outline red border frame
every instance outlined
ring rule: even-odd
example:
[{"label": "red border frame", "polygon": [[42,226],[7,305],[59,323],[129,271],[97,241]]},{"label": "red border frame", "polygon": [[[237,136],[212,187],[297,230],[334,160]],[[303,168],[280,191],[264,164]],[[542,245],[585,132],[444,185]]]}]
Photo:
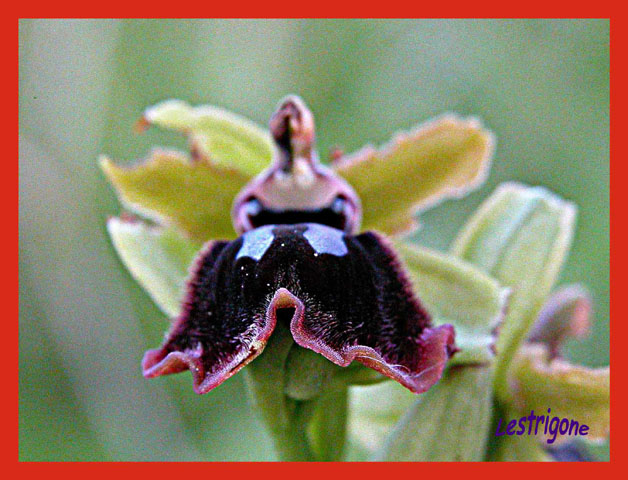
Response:
[{"label": "red border frame", "polygon": [[[527,1],[520,12],[506,4],[449,3],[443,6],[414,4],[410,6],[382,4],[372,6],[356,2],[340,4],[325,1],[312,4],[282,2],[241,4],[231,10],[221,5],[200,4],[198,8],[191,2],[178,11],[173,6],[135,0],[131,3],[109,2],[104,12],[93,4],[73,2],[33,2],[16,9],[16,16],[6,15],[2,30],[5,65],[15,65],[14,77],[4,73],[5,92],[10,92],[14,81],[17,93],[19,81],[17,48],[12,59],[9,52],[18,34],[18,19],[48,17],[53,18],[178,17],[208,13],[220,18],[311,18],[312,14],[325,18],[352,18],[358,12],[362,18],[394,18],[419,15],[426,18],[437,18],[484,14],[484,18],[501,18],[539,15],[544,18],[563,17],[569,12],[580,18],[610,18],[611,46],[611,113],[610,243],[611,255],[610,273],[611,318],[628,317],[626,307],[612,301],[624,287],[620,274],[627,263],[626,249],[616,247],[627,239],[618,212],[624,209],[628,189],[623,185],[627,168],[622,160],[628,157],[628,146],[623,142],[614,141],[622,135],[627,93],[623,89],[626,67],[623,59],[627,22],[607,5],[588,4],[586,9],[574,3]],[[305,465],[297,463],[172,463],[91,462],[83,463],[39,463],[19,462],[16,441],[18,437],[18,307],[16,302],[16,315],[5,319],[5,329],[10,335],[3,360],[5,381],[13,385],[15,397],[6,394],[2,396],[2,410],[8,432],[3,436],[2,459],[8,475],[45,476],[82,477],[88,474],[97,476],[149,474],[178,476],[192,474],[213,476],[222,475],[285,475],[294,473],[301,480],[319,478],[321,474],[349,474],[367,478],[400,473],[421,476],[431,473],[451,475],[488,473],[516,478],[526,478],[534,474],[558,474],[576,478],[623,472],[626,454],[621,455],[625,445],[626,421],[622,403],[614,410],[610,462],[596,463],[517,463],[309,463]],[[628,324],[624,321],[615,321],[610,344],[613,367],[611,372],[612,396],[618,399],[624,392],[622,384],[616,382],[618,367],[621,375],[622,359],[616,354],[619,338],[628,338]],[[7,205],[19,196],[17,183],[19,154],[16,141],[14,158],[7,157],[5,165],[13,164],[12,175],[3,175],[1,194]],[[19,282],[18,258],[9,253],[14,247],[5,235],[2,252],[4,269],[15,271]],[[18,295],[17,282],[14,288],[5,274],[4,287],[1,291],[7,306]],[[13,105],[18,116],[18,97],[5,98],[5,105]],[[4,135],[8,137],[10,116],[4,117]],[[15,229],[19,225],[15,217]],[[9,323],[15,317],[15,324]]]}]

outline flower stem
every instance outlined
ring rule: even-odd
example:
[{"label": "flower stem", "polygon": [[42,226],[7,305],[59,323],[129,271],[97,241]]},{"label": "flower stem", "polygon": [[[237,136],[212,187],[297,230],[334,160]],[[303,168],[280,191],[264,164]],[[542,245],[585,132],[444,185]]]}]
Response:
[{"label": "flower stem", "polygon": [[[298,400],[286,395],[286,361],[292,348],[297,348],[289,332],[285,326],[278,324],[263,353],[245,369],[248,387],[253,403],[258,410],[273,440],[279,459],[283,461],[334,461],[342,458],[346,432],[347,406],[347,387],[343,385],[335,385],[332,389],[323,390],[314,398]],[[311,375],[315,372],[305,371],[303,375]]]},{"label": "flower stem", "polygon": [[318,459],[322,461],[341,461],[343,457],[346,435],[348,404],[348,387],[331,391],[321,396],[316,402],[315,410],[312,417],[310,430],[312,446]]},{"label": "flower stem", "polygon": [[311,408],[310,401],[306,402],[295,402],[291,417],[287,428],[283,428],[273,431],[273,435],[275,446],[281,460],[286,461],[312,461],[316,460],[314,453],[311,448],[307,433],[307,427],[311,414]]},{"label": "flower stem", "polygon": [[245,369],[250,394],[253,404],[257,408],[273,439],[276,450],[280,460],[285,461],[312,461],[314,457],[307,436],[307,425],[310,415],[309,402],[298,402],[287,397],[284,392],[285,380],[285,362],[289,352],[294,343],[290,334],[285,327],[278,324],[263,353]]}]

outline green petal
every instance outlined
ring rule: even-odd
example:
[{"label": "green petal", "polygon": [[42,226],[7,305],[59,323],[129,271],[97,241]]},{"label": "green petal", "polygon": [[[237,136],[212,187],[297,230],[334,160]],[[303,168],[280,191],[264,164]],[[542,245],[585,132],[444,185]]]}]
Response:
[{"label": "green petal", "polygon": [[492,367],[470,367],[451,368],[441,381],[419,398],[398,423],[377,459],[389,461],[480,461],[484,459],[488,431],[491,420],[492,398]]},{"label": "green petal", "polygon": [[188,268],[199,249],[198,245],[184,238],[174,230],[151,227],[136,221],[125,221],[118,218],[109,218],[107,225],[108,231],[114,246],[121,260],[135,279],[147,292],[160,309],[170,317],[176,316],[179,312],[184,285],[188,274]]},{"label": "green petal", "polygon": [[503,323],[497,343],[498,359],[496,379],[499,394],[506,394],[506,372],[513,355],[532,325],[551,290],[570,247],[574,227],[576,210],[574,205],[539,187],[533,188],[517,184],[504,184],[484,203],[463,229],[451,250],[454,254],[478,267],[496,278],[501,284],[512,288],[513,293],[506,318]]},{"label": "green petal", "polygon": [[184,156],[175,152],[155,150],[149,159],[136,166],[126,168],[117,166],[107,158],[101,158],[101,167],[116,190],[121,202],[131,210],[161,223],[174,225],[196,240],[203,241],[211,239],[231,239],[235,237],[230,215],[231,205],[236,195],[247,182],[249,178],[236,170],[219,167],[202,159],[191,161]]},{"label": "green petal", "polygon": [[492,135],[475,119],[464,119],[448,115],[417,128],[412,132],[398,135],[389,145],[379,150],[368,147],[350,156],[340,159],[334,168],[352,185],[362,200],[363,208],[363,230],[373,229],[388,233],[397,233],[417,226],[413,216],[416,212],[448,197],[460,197],[483,182],[487,174],[493,149]]},{"label": "green petal", "polygon": [[509,290],[503,288],[493,279],[467,263],[448,255],[438,253],[399,241],[396,246],[411,276],[416,294],[432,316],[435,324],[451,323],[455,328],[456,336],[456,344],[460,350],[451,360],[451,364],[485,363],[490,362],[494,355],[495,333],[505,313]]},{"label": "green petal", "polygon": [[[607,437],[610,425],[610,367],[593,369],[573,365],[562,359],[550,360],[548,348],[538,344],[526,345],[517,352],[509,373],[509,382],[516,400],[514,405],[523,414],[528,415],[532,409],[538,415],[547,415],[547,409],[551,408],[550,415],[577,421],[590,427],[588,435],[580,438],[591,440],[602,440]],[[569,435],[556,438],[569,439]]]},{"label": "green petal", "polygon": [[260,172],[270,163],[273,150],[272,142],[269,132],[243,117],[217,107],[207,105],[192,107],[183,101],[175,100],[168,100],[147,109],[144,115],[144,121],[148,124],[153,124],[166,128],[182,131],[188,135],[193,148],[202,156],[219,166],[238,169],[249,176],[253,176]]}]

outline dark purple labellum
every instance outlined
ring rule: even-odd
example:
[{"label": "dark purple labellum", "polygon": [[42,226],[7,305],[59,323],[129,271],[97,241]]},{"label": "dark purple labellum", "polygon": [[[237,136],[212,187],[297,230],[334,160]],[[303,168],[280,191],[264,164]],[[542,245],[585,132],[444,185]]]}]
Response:
[{"label": "dark purple labellum", "polygon": [[293,225],[268,225],[251,230],[232,242],[209,242],[198,257],[188,287],[184,307],[161,348],[147,352],[143,360],[144,375],[149,377],[189,370],[193,373],[195,392],[205,393],[220,384],[261,353],[277,322],[287,321],[296,344],[319,353],[340,366],[346,366],[356,360],[396,380],[414,392],[423,393],[439,380],[449,357],[455,349],[453,326],[432,327],[428,315],[413,294],[406,276],[395,254],[384,238],[371,232],[353,236],[331,227],[312,223],[300,223]]}]

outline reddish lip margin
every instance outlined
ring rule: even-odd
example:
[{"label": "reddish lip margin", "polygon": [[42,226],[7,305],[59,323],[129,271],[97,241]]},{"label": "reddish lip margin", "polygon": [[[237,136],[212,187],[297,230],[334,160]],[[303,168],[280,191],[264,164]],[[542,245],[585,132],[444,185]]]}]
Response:
[{"label": "reddish lip margin", "polygon": [[407,368],[400,365],[392,365],[383,358],[374,348],[361,345],[352,346],[340,351],[334,350],[330,346],[311,336],[304,326],[304,306],[301,300],[286,289],[279,289],[275,295],[274,301],[281,294],[283,306],[295,307],[296,311],[290,323],[290,328],[293,338],[298,345],[318,353],[339,366],[346,367],[355,360],[397,381],[414,393],[423,393],[440,380],[447,362],[454,350],[455,334],[453,326],[447,324],[436,327],[426,328],[421,335],[424,352],[423,357],[431,361],[422,367],[416,374],[408,373]]}]

